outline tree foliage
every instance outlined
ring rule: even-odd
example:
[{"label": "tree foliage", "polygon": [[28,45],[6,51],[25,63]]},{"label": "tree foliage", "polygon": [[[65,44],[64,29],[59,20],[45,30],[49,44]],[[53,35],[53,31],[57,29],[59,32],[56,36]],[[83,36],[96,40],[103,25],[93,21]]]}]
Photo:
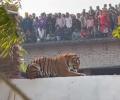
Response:
[{"label": "tree foliage", "polygon": [[17,32],[18,32],[17,29],[17,21],[16,21],[13,13],[9,13],[8,11],[16,11],[17,13],[18,9],[19,5],[18,5],[20,1],[18,0],[3,0],[1,1],[0,10],[0,56],[5,57],[9,55],[11,50],[11,48],[14,44],[19,43],[21,43],[22,38],[19,36]]},{"label": "tree foliage", "polygon": [[112,33],[113,37],[116,38],[120,39],[120,26],[119,26],[115,28]]}]

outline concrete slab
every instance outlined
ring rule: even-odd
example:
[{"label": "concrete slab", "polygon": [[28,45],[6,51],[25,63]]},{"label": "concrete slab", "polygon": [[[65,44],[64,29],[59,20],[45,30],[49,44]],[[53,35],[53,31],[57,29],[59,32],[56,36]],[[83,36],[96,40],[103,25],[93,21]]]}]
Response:
[{"label": "concrete slab", "polygon": [[[120,94],[119,96],[120,90],[120,76],[116,76],[117,75],[113,76],[90,76],[72,77],[67,77],[51,78],[37,79],[33,80],[23,79],[18,79],[12,80],[14,84],[15,84],[27,95],[33,100],[120,100]],[[9,100],[7,99],[1,99],[1,97],[8,97],[6,96],[10,94],[4,90],[6,89],[5,85],[1,85],[0,83],[0,100]],[[23,100],[18,98],[17,98],[14,100]],[[2,96],[1,94],[2,92]],[[11,98],[10,100],[12,100]]]}]

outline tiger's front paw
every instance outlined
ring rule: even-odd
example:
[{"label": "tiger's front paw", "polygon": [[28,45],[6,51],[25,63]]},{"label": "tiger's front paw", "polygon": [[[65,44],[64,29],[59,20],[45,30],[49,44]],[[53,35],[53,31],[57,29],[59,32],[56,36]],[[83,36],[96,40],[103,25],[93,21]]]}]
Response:
[{"label": "tiger's front paw", "polygon": [[86,74],[82,73],[80,73],[80,76],[86,76]]}]

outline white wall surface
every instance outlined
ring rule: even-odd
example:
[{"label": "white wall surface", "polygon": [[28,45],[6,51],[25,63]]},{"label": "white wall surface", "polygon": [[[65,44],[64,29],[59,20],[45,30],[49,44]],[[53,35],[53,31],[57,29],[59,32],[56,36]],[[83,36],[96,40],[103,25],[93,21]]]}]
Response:
[{"label": "white wall surface", "polygon": [[24,12],[35,13],[38,15],[40,15],[41,12],[51,13],[60,12],[64,13],[68,12],[73,13],[77,13],[82,11],[82,9],[84,9],[88,10],[90,5],[91,6],[94,8],[98,5],[102,8],[104,4],[108,4],[110,3],[114,6],[115,4],[119,4],[120,2],[119,0],[33,0],[35,1],[31,0],[21,0],[22,2],[21,1],[22,7],[22,9],[20,9],[20,14],[23,15],[24,15]]},{"label": "white wall surface", "polygon": [[[23,79],[12,80],[17,86],[33,100],[120,100],[120,94],[119,96],[120,90],[120,76],[83,76],[79,77],[72,77],[60,78],[51,78],[31,80]],[[7,99],[8,95],[9,96],[10,91],[1,81],[0,84],[0,100],[14,100],[14,99]],[[20,100],[22,100],[17,97],[15,96],[15,100]],[[14,97],[14,93],[12,94],[11,92],[11,98]]]}]

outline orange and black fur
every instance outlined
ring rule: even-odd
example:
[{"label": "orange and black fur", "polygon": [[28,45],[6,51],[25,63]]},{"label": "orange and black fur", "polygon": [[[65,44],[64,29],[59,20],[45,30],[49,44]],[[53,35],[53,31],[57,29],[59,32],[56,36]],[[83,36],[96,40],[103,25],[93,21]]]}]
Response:
[{"label": "orange and black fur", "polygon": [[32,79],[36,78],[45,77],[60,77],[75,76],[79,76],[84,75],[84,74],[73,71],[70,70],[78,70],[80,65],[80,60],[78,56],[76,54],[72,53],[66,53],[68,54],[64,54],[53,57],[49,58],[51,57],[41,57],[33,60],[31,64],[29,64],[26,72],[28,78]]}]

